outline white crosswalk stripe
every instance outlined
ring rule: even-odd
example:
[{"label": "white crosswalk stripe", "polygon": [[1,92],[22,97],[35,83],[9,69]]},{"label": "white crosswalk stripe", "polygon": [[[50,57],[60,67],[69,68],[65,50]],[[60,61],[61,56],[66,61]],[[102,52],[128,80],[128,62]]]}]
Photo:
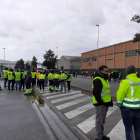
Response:
[{"label": "white crosswalk stripe", "polygon": [[91,99],[92,100],[90,97],[84,97],[84,98],[76,100],[66,103],[56,106],[59,110],[72,106],[77,104]]},{"label": "white crosswalk stripe", "polygon": [[[92,116],[86,120],[81,123],[77,125],[78,127],[79,128],[86,134],[95,127],[95,121],[96,115],[94,115]],[[107,117],[117,109],[116,105],[115,108],[114,106],[112,111],[112,108],[109,108],[109,111],[107,113]]]},{"label": "white crosswalk stripe", "polygon": [[[45,88],[44,94],[41,94],[53,104],[57,103],[59,104],[55,107],[58,109],[69,119],[84,133],[88,136],[94,135],[93,136],[94,138],[95,134],[96,133],[91,134],[92,131],[95,127],[95,119],[96,115],[95,114],[91,116],[91,113],[89,113],[89,110],[93,108],[93,110],[95,109],[92,102],[92,97],[90,97],[86,95],[76,91],[66,92],[51,92],[47,89],[49,88]],[[117,140],[121,140],[125,139],[125,131],[124,126],[122,120],[118,121],[120,122],[116,121],[113,125],[113,127],[111,131],[107,134],[110,139]],[[117,107],[115,105],[114,107],[110,107],[107,113],[107,119],[111,114],[113,118],[113,112],[117,111]],[[74,99],[78,97],[82,97],[79,99]],[[80,117],[81,118],[79,122],[78,117]],[[87,115],[87,118],[81,116],[84,116]],[[57,99],[57,97],[61,97],[62,98]],[[84,105],[82,105],[82,104],[84,101]],[[85,102],[86,103],[88,104],[85,105]],[[67,97],[62,97],[64,96],[66,96]],[[72,101],[67,101],[70,100]],[[68,107],[68,111],[67,109]],[[106,127],[105,129],[107,129]],[[59,94],[60,93],[62,94]]]},{"label": "white crosswalk stripe", "polygon": [[65,97],[60,99],[52,100],[51,103],[57,103],[62,101],[66,101],[70,99],[72,99],[78,97],[85,96],[83,94],[79,94],[77,95],[72,96],[68,97]]},{"label": "white crosswalk stripe", "polygon": [[94,107],[92,103],[85,105],[76,109],[71,111],[64,114],[67,118],[71,119],[76,116],[92,108],[94,108]]},{"label": "white crosswalk stripe", "polygon": [[122,120],[121,119],[118,123],[112,130],[108,135],[108,138],[109,136],[111,140],[124,140],[125,138],[125,130],[124,125]]},{"label": "white crosswalk stripe", "polygon": [[75,92],[75,91],[70,93],[57,95],[51,96],[45,98],[50,99],[58,97],[67,96],[65,95],[69,96],[67,95],[77,94],[79,92]]}]

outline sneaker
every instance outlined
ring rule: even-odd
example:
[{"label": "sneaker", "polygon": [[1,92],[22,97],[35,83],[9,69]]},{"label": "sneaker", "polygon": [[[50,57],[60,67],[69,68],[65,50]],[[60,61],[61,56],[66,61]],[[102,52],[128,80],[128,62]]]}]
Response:
[{"label": "sneaker", "polygon": [[103,136],[102,139],[105,140],[110,140],[110,138],[106,136]]}]

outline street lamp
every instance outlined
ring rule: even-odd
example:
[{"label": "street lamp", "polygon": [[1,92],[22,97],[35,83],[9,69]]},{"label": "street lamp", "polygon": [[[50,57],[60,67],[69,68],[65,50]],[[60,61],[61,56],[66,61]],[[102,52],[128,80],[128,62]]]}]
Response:
[{"label": "street lamp", "polygon": [[4,50],[4,67],[5,65],[5,48],[3,48]]},{"label": "street lamp", "polygon": [[57,70],[58,68],[58,47],[56,47],[57,49]]},{"label": "street lamp", "polygon": [[97,65],[96,69],[98,70],[98,48],[99,36],[99,25],[95,25],[98,26],[98,33],[97,46]]}]

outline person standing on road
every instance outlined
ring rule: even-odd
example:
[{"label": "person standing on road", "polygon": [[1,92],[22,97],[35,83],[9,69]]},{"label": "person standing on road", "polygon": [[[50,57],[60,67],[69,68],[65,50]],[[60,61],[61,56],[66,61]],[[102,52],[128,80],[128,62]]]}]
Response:
[{"label": "person standing on road", "polygon": [[20,71],[18,69],[15,73],[15,77],[16,87],[16,92],[18,88],[20,92],[21,88],[21,85],[22,73],[18,72]]},{"label": "person standing on road", "polygon": [[109,106],[113,106],[112,98],[111,97],[110,86],[108,80],[108,75],[109,71],[107,66],[103,65],[101,67],[100,65],[98,72],[96,74],[94,79],[93,80],[92,86],[93,90],[93,105],[95,106],[96,114],[96,136],[95,140],[110,140],[110,138],[104,135],[104,125],[107,113]]},{"label": "person standing on road", "polygon": [[9,73],[8,68],[5,68],[4,72],[3,70],[4,80],[4,88],[8,87],[6,86],[8,79],[8,71]]},{"label": "person standing on road", "polygon": [[24,82],[25,83],[26,74],[22,69],[22,73],[21,71],[22,75],[21,80],[21,90],[22,88],[23,86],[23,92],[25,87],[25,86]]},{"label": "person standing on road", "polygon": [[32,77],[32,86],[33,88],[35,84],[36,86],[36,73],[34,69],[33,70],[31,73]]},{"label": "person standing on road", "polygon": [[70,91],[70,84],[72,79],[72,75],[69,71],[69,73],[66,80],[67,82],[68,87],[68,91]]},{"label": "person standing on road", "polygon": [[64,89],[66,93],[66,81],[67,77],[65,73],[64,72],[63,70],[62,73],[60,77],[61,81],[61,88],[60,92],[64,91],[63,90],[63,86],[64,84]]},{"label": "person standing on road", "polygon": [[54,75],[53,81],[54,79],[54,85],[53,86],[55,91],[57,92],[59,87],[59,80],[60,76],[58,70]]},{"label": "person standing on road", "polygon": [[32,94],[31,93],[32,89],[31,91],[31,86],[32,78],[30,70],[29,72],[28,70],[27,75],[25,81],[26,87],[26,91],[24,95]]},{"label": "person standing on road", "polygon": [[[140,78],[137,77],[135,67],[132,65],[131,65],[126,68],[126,75],[127,73],[126,79],[121,81],[120,86],[117,92],[117,106],[120,108],[123,121],[125,128],[126,140],[134,140],[134,136],[135,135],[136,140],[140,140]],[[133,127],[134,129],[134,134],[133,133]]]},{"label": "person standing on road", "polygon": [[42,86],[43,90],[44,92],[44,88],[45,76],[42,71],[41,73],[40,71],[39,79],[39,83],[40,89],[40,91]]},{"label": "person standing on road", "polygon": [[12,83],[12,90],[14,90],[14,82],[15,74],[14,74],[12,69],[10,69],[10,72],[8,74],[8,90],[10,90],[10,83]]}]

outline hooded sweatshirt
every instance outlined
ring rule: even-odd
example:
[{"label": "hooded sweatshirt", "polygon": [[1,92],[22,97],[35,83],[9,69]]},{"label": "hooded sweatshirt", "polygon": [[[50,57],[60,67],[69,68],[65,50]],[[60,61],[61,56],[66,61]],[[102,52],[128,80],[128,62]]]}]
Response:
[{"label": "hooded sweatshirt", "polygon": [[25,83],[27,84],[31,84],[32,80],[31,72],[29,72],[31,71],[27,72],[26,80]]}]

